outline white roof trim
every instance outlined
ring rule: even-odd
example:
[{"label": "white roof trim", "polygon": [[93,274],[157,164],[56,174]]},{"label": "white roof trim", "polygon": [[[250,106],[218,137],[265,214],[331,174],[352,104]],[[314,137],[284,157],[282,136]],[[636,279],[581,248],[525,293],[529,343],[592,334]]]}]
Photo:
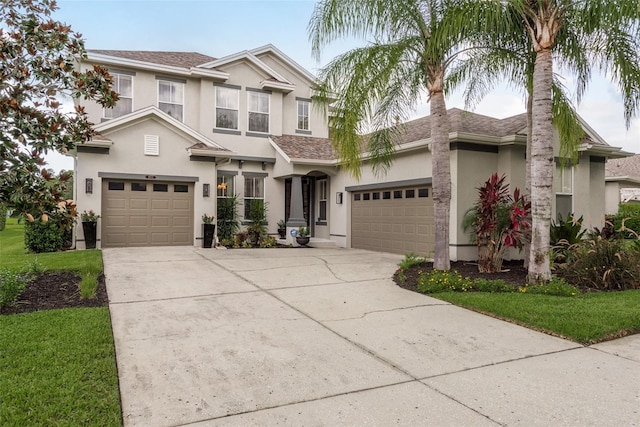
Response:
[{"label": "white roof trim", "polygon": [[311,73],[291,58],[285,54],[273,45],[272,44],[268,44],[251,50],[249,52],[254,55],[258,55],[269,52],[272,53],[284,62],[295,69],[305,77],[311,82],[316,82],[316,77]]},{"label": "white roof trim", "polygon": [[222,151],[231,155],[232,153],[200,133],[187,126],[183,123],[175,119],[154,106],[150,106],[117,118],[106,121],[95,126],[94,129],[98,132],[103,133],[133,121],[152,116],[156,117],[183,132],[194,139],[208,146]]},{"label": "white roof trim", "polygon": [[95,62],[108,65],[114,65],[161,72],[188,77],[194,75],[209,77],[226,81],[229,77],[228,73],[216,70],[199,69],[195,67],[188,69],[180,67],[165,65],[130,59],[101,54],[91,53],[87,53],[87,59],[83,62]]},{"label": "white roof trim", "polygon": [[264,80],[260,83],[261,89],[272,89],[277,90],[288,93],[293,91],[296,87],[295,85],[286,83],[276,82],[271,81],[267,80]]},{"label": "white roof trim", "polygon": [[245,50],[204,64],[199,65],[198,68],[215,68],[223,65],[242,60],[247,60],[264,72],[281,82],[289,84],[293,84],[292,83],[256,57],[250,52]]},{"label": "white roof trim", "polygon": [[269,137],[268,141],[276,151],[287,163],[291,163],[291,159],[272,139],[273,138]]}]

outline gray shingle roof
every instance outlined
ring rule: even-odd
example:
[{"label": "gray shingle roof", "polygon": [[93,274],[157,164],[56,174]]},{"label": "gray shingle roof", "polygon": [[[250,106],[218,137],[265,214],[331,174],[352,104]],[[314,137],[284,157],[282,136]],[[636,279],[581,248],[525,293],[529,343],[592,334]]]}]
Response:
[{"label": "gray shingle roof", "polygon": [[[450,128],[449,132],[462,132],[474,134],[500,137],[515,134],[526,127],[526,113],[521,114],[503,119],[499,119],[470,112],[455,108],[447,110]],[[427,116],[405,123],[405,133],[402,137],[401,143],[405,143],[429,138],[431,135],[431,116]]]},{"label": "gray shingle roof", "polygon": [[86,52],[97,54],[110,56],[139,61],[157,64],[166,65],[184,68],[191,68],[214,60],[217,58],[195,52],[178,52],[156,51],[140,51],[118,50],[101,50],[91,49]]},{"label": "gray shingle roof", "polygon": [[609,159],[606,164],[605,169],[605,177],[628,177],[640,179],[640,154],[633,155],[635,156],[616,159]]}]

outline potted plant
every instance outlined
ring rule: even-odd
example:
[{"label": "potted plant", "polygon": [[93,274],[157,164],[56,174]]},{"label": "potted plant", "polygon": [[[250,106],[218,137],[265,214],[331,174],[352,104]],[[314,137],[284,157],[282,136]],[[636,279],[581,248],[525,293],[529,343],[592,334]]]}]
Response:
[{"label": "potted plant", "polygon": [[86,210],[81,213],[81,218],[85,244],[86,249],[96,249],[97,224],[97,220],[101,217],[92,210],[86,211]]},{"label": "potted plant", "polygon": [[203,248],[212,248],[215,232],[215,225],[213,222],[215,218],[214,216],[210,216],[205,213],[202,217],[203,225]]},{"label": "potted plant", "polygon": [[296,241],[299,245],[304,246],[305,246],[309,243],[310,237],[310,232],[309,227],[303,226],[299,228],[296,237]]},{"label": "potted plant", "polygon": [[282,219],[278,221],[277,226],[277,231],[281,240],[286,238],[286,222]]}]

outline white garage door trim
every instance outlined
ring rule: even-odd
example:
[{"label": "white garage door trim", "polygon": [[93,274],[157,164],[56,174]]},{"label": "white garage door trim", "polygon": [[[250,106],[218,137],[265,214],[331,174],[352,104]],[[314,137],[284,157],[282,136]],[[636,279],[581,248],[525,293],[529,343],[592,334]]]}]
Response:
[{"label": "white garage door trim", "polygon": [[194,183],[189,181],[158,181],[112,178],[102,178],[102,214],[101,243],[103,247],[169,246],[182,246],[193,245],[194,203]]}]

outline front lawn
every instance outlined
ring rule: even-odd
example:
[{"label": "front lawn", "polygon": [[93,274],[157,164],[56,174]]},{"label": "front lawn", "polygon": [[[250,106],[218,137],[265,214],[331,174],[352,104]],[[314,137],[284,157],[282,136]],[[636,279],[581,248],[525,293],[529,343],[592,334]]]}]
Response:
[{"label": "front lawn", "polygon": [[591,293],[570,297],[515,293],[453,292],[430,294],[432,296],[472,310],[490,314],[529,327],[585,344],[590,344],[640,332],[640,289],[631,291]]},{"label": "front lawn", "polygon": [[33,269],[52,271],[73,271],[79,274],[83,279],[87,276],[97,277],[103,270],[101,254],[99,250],[68,251],[48,253],[33,254],[25,252],[24,239],[24,224],[18,224],[16,219],[8,218],[5,231],[0,232],[0,268],[6,268],[14,272],[23,272]]},{"label": "front lawn", "polygon": [[[37,425],[76,426],[85,425],[118,426],[122,424],[114,346],[108,307],[45,310],[22,314],[0,315],[0,425],[15,426]],[[81,293],[86,299],[95,296],[97,278],[103,269],[100,251],[71,251],[41,254],[25,253],[23,227],[10,219],[5,230],[0,233],[0,270],[5,269],[18,273],[29,271],[73,271],[82,276]]]},{"label": "front lawn", "polygon": [[121,424],[118,384],[114,350],[108,307],[41,311],[34,313],[0,316],[0,391],[0,425],[20,426],[35,425],[78,426],[85,425],[117,426]]},{"label": "front lawn", "polygon": [[583,292],[566,284],[562,285],[557,281],[541,287],[525,286],[527,273],[520,263],[506,264],[506,271],[498,273],[479,273],[475,263],[452,262],[452,273],[432,272],[432,265],[418,258],[407,258],[402,262],[394,278],[398,285],[409,290],[426,293],[433,297],[476,311],[584,344],[591,344],[640,332],[640,289],[621,291],[599,291]]}]

